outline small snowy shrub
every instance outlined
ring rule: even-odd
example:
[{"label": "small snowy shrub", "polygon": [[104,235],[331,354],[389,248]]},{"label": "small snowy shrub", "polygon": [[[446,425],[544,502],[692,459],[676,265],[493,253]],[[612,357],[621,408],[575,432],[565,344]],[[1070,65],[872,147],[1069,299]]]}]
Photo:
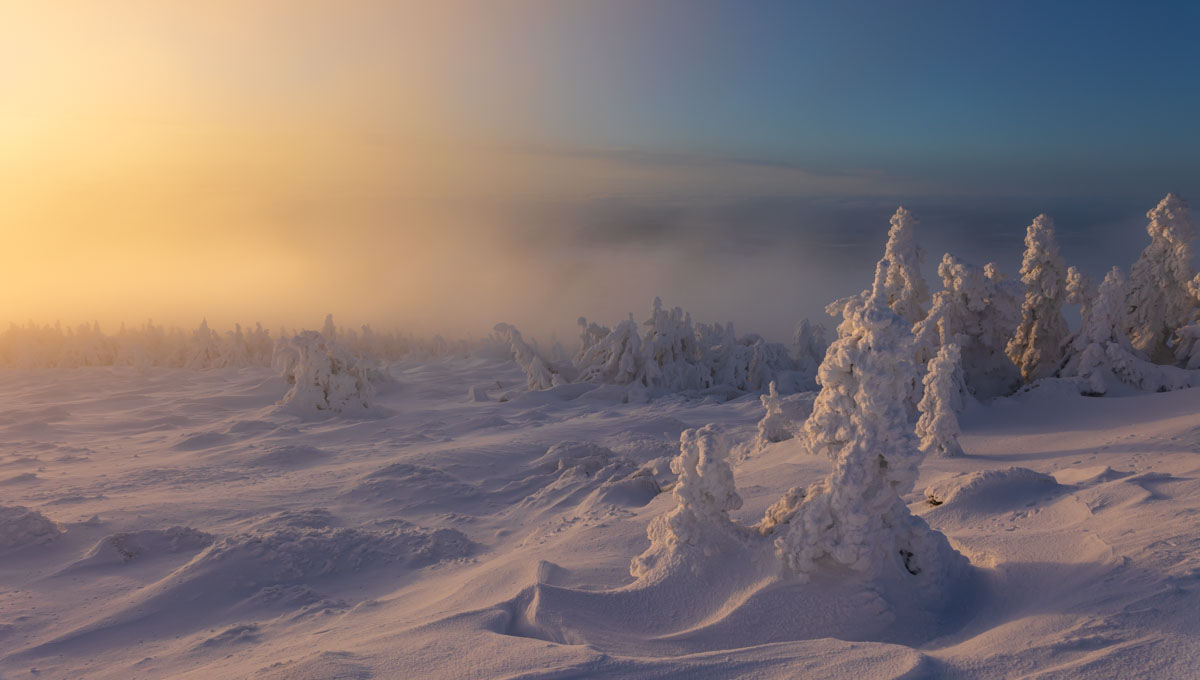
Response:
[{"label": "small snowy shrub", "polygon": [[791,421],[784,415],[780,398],[775,382],[770,382],[768,394],[760,395],[760,400],[765,410],[765,415],[758,423],[756,436],[753,447],[756,451],[761,450],[768,444],[787,440],[792,438],[794,434]]},{"label": "small snowy shrub", "polygon": [[937,356],[929,362],[927,371],[923,380],[924,394],[919,406],[920,415],[915,432],[920,441],[920,448],[924,453],[944,457],[962,456],[962,450],[958,442],[959,428],[957,414],[965,405],[966,391],[962,376],[960,351],[957,345],[949,344],[941,347]]},{"label": "small snowy shrub", "polygon": [[1147,213],[1147,231],[1152,240],[1131,268],[1123,328],[1133,347],[1156,363],[1172,363],[1174,357],[1169,345],[1176,330],[1188,324],[1196,305],[1196,299],[1187,288],[1194,275],[1192,267],[1193,244],[1196,234],[1186,203],[1173,193],[1168,193],[1156,207]]},{"label": "small snowy shrub", "polygon": [[1029,225],[1025,240],[1026,248],[1021,269],[1022,280],[1025,285],[1025,298],[1022,308],[1021,322],[1006,349],[1008,356],[1018,368],[1025,383],[1052,374],[1060,362],[1063,346],[1068,334],[1068,329],[1061,309],[1067,297],[1066,268],[1056,243],[1053,221],[1042,213]]},{"label": "small snowy shrub", "polygon": [[278,346],[274,361],[292,387],[280,403],[303,413],[328,412],[339,413],[349,409],[369,408],[375,390],[370,379],[370,370],[344,350],[315,331],[304,331]]},{"label": "small snowy shrub", "polygon": [[647,530],[651,545],[643,554],[633,559],[629,572],[636,578],[648,578],[662,575],[705,556],[724,538],[739,531],[727,512],[741,508],[742,500],[736,490],[732,472],[728,460],[730,447],[717,425],[710,424],[698,429],[685,430],[680,436],[680,453],[671,463],[671,468],[678,476],[673,492],[678,504],[673,510],[652,520]]}]

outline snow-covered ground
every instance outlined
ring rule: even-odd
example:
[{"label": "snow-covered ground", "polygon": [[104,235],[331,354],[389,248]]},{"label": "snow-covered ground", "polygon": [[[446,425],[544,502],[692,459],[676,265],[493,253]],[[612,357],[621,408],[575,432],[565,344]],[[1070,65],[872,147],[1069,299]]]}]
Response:
[{"label": "snow-covered ground", "polygon": [[0,677],[73,678],[837,678],[1196,677],[1200,658],[1200,389],[1088,399],[1054,381],[961,414],[963,457],[925,459],[909,506],[970,560],[972,568],[935,610],[908,609],[860,578],[831,569],[802,580],[782,574],[778,561],[714,547],[691,578],[635,582],[629,564],[648,548],[647,524],[676,507],[671,466],[683,431],[715,422],[733,447],[730,460],[742,506],[729,514],[750,526],[788,489],[824,479],[831,462],[808,454],[798,439],[754,445],[763,408],[757,393],[729,401],[669,396],[646,403],[622,403],[617,387],[574,383],[533,392],[514,361],[462,358],[393,364],[367,408],[312,419],[277,405],[291,387],[267,368],[205,370],[109,368],[8,371],[0,381]]}]

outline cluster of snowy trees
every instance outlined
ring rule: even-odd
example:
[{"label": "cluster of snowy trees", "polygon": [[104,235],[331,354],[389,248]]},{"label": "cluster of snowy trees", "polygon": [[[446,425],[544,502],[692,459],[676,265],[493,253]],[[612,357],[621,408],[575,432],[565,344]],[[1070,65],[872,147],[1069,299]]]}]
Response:
[{"label": "cluster of snowy trees", "polygon": [[324,412],[339,413],[344,411],[370,408],[375,389],[372,378],[378,381],[386,378],[386,372],[376,370],[362,359],[356,357],[337,341],[337,332],[329,318],[324,332],[304,331],[276,345],[272,362],[291,387],[279,404],[292,411],[307,414]]},{"label": "cluster of snowy trees", "polygon": [[[277,344],[296,334],[282,329],[274,335],[260,324],[248,329],[236,324],[233,330],[219,332],[204,321],[192,331],[149,323],[133,328],[124,325],[114,334],[104,334],[98,323],[69,327],[28,324],[20,326],[14,324],[0,334],[0,366],[15,368],[72,368],[90,366],[118,366],[204,369],[253,366],[270,366]],[[481,349],[488,342],[449,341],[439,336],[427,339],[374,331],[369,325],[358,330],[336,328],[328,316],[322,334],[334,338],[350,354],[376,363],[406,359],[465,356]]]},{"label": "cluster of snowy trees", "polygon": [[497,324],[494,337],[510,348],[513,357],[526,373],[529,388],[538,389],[578,382],[627,386],[650,394],[713,390],[728,391],[765,391],[772,382],[784,394],[812,388],[816,368],[825,349],[824,328],[804,322],[798,326],[792,350],[782,343],[768,342],[757,334],[737,335],[731,323],[693,323],[691,316],[678,307],[667,309],[659,298],[655,298],[649,318],[639,325],[632,315],[611,329],[580,317],[580,348],[572,357],[557,343],[547,355],[530,343],[510,324]]}]

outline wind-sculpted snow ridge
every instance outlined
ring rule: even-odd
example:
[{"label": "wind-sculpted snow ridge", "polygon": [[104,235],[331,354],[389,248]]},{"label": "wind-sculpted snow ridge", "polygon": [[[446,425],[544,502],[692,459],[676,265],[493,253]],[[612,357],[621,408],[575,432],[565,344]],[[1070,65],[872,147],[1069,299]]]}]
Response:
[{"label": "wind-sculpted snow ridge", "polygon": [[305,331],[277,347],[274,362],[284,377],[292,386],[279,404],[292,411],[304,414],[324,412],[339,413],[350,409],[359,410],[368,409],[375,390],[371,380],[371,370],[331,340],[316,331]]},{"label": "wind-sculpted snow ridge", "polygon": [[[834,469],[824,481],[810,487],[784,525],[763,524],[763,529],[778,535],[777,544],[788,566],[798,575],[811,575],[830,562],[879,580],[916,591],[934,602],[943,597],[948,586],[965,572],[966,560],[952,549],[944,536],[910,513],[900,496],[911,491],[922,455],[909,424],[906,406],[917,369],[911,358],[913,337],[906,322],[886,305],[887,261],[880,262],[871,296],[858,305],[846,305],[846,315],[819,375],[822,388],[804,428],[805,441],[813,452],[834,458]],[[774,509],[776,518],[789,516]]]},{"label": "wind-sculpted snow ridge", "polygon": [[[768,342],[756,334],[737,336],[731,324],[693,324],[691,316],[678,307],[666,309],[659,298],[655,298],[649,319],[639,326],[632,316],[612,329],[579,318],[581,347],[571,360],[562,355],[556,360],[542,355],[534,344],[526,343],[517,329],[508,324],[498,324],[495,329],[499,343],[511,347],[511,354],[525,373],[529,389],[544,389],[568,383],[587,383],[628,387],[627,397],[641,398],[681,392],[721,392],[725,394],[766,391],[774,381],[779,391],[788,394],[812,387],[812,374],[805,371],[816,367],[808,356],[803,364],[794,360],[783,343]],[[811,332],[803,338],[809,350],[821,341],[819,336]]]},{"label": "wind-sculpted snow ridge", "polygon": [[62,532],[57,524],[38,511],[22,506],[0,506],[0,553],[34,544],[47,542],[59,536]]}]

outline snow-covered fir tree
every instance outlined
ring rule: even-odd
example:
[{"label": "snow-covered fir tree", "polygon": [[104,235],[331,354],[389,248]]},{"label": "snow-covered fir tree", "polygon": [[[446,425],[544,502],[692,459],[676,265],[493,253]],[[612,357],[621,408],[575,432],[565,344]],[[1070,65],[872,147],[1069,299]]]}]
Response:
[{"label": "snow-covered fir tree", "polygon": [[930,300],[929,290],[920,270],[924,260],[924,255],[915,238],[915,228],[917,221],[909,211],[900,206],[890,220],[891,225],[883,259],[889,262],[886,280],[887,304],[912,325],[921,320],[926,314],[924,307]]},{"label": "snow-covered fir tree", "polygon": [[547,361],[541,357],[534,347],[525,342],[520,333],[516,328],[508,324],[500,323],[495,326],[494,330],[501,343],[507,344],[516,362],[526,374],[528,387],[532,389],[547,389],[556,384],[556,372],[552,370]]},{"label": "snow-covered fir tree", "polygon": [[1018,368],[1024,381],[1028,383],[1051,374],[1058,368],[1069,329],[1061,311],[1067,297],[1066,268],[1056,243],[1053,221],[1042,213],[1028,227],[1025,240],[1026,248],[1020,273],[1026,288],[1021,321],[1006,349],[1008,356]]},{"label": "snow-covered fir tree", "polygon": [[274,361],[292,387],[279,404],[302,413],[326,412],[339,413],[347,410],[369,408],[375,392],[371,379],[370,370],[337,344],[329,341],[317,331],[304,331],[278,344]]},{"label": "snow-covered fir tree", "polygon": [[776,525],[777,546],[788,567],[800,575],[813,573],[820,564],[834,563],[877,577],[893,579],[905,574],[922,577],[916,587],[934,590],[965,565],[965,559],[951,549],[945,537],[911,514],[901,497],[912,489],[922,455],[909,422],[906,401],[918,370],[913,361],[913,336],[908,323],[887,305],[886,282],[887,261],[880,261],[871,295],[860,305],[847,307],[848,315],[839,328],[839,339],[833,343],[820,370],[821,391],[803,433],[813,451],[828,454],[835,462],[827,479],[809,488],[794,513],[773,505],[776,516],[792,515],[784,527]]},{"label": "snow-covered fir tree", "polygon": [[672,492],[678,503],[673,510],[652,520],[646,531],[652,545],[643,553],[632,560],[630,571],[635,578],[652,578],[665,575],[690,559],[704,559],[712,547],[723,539],[742,532],[727,515],[742,506],[742,500],[736,490],[732,470],[728,461],[730,445],[717,425],[710,424],[701,428],[685,430],[680,437],[680,453],[671,461],[671,469],[678,477]]},{"label": "snow-covered fir tree", "polygon": [[1100,285],[1095,298],[1087,307],[1087,313],[1082,318],[1080,330],[1073,335],[1068,347],[1068,354],[1058,375],[1079,379],[1082,393],[1092,395],[1104,395],[1117,381],[1142,390],[1155,391],[1176,389],[1191,386],[1195,375],[1176,367],[1152,364],[1140,351],[1133,347],[1123,328],[1123,315],[1128,294],[1127,279],[1118,267],[1113,267]]},{"label": "snow-covered fir tree", "polygon": [[964,407],[967,396],[962,374],[960,349],[955,343],[941,346],[937,355],[929,362],[923,382],[924,390],[919,407],[920,416],[916,425],[915,434],[920,440],[920,448],[925,454],[943,457],[953,457],[963,455],[958,439],[960,432],[957,415]]},{"label": "snow-covered fir tree", "polygon": [[1020,382],[1020,372],[1004,352],[1020,321],[1020,296],[1024,288],[1020,282],[1006,280],[993,263],[982,268],[966,263],[947,253],[937,269],[945,288],[935,294],[929,314],[913,328],[915,339],[914,356],[919,365],[924,365],[935,356],[941,346],[952,343],[960,345],[965,381],[970,392],[977,398],[988,399],[1013,392]]},{"label": "snow-covered fir tree", "polygon": [[1173,193],[1168,193],[1156,207],[1147,213],[1147,231],[1152,240],[1131,268],[1124,329],[1133,346],[1156,363],[1173,363],[1174,355],[1171,346],[1176,330],[1188,324],[1197,303],[1187,286],[1194,276],[1192,265],[1195,232],[1186,203]]}]

